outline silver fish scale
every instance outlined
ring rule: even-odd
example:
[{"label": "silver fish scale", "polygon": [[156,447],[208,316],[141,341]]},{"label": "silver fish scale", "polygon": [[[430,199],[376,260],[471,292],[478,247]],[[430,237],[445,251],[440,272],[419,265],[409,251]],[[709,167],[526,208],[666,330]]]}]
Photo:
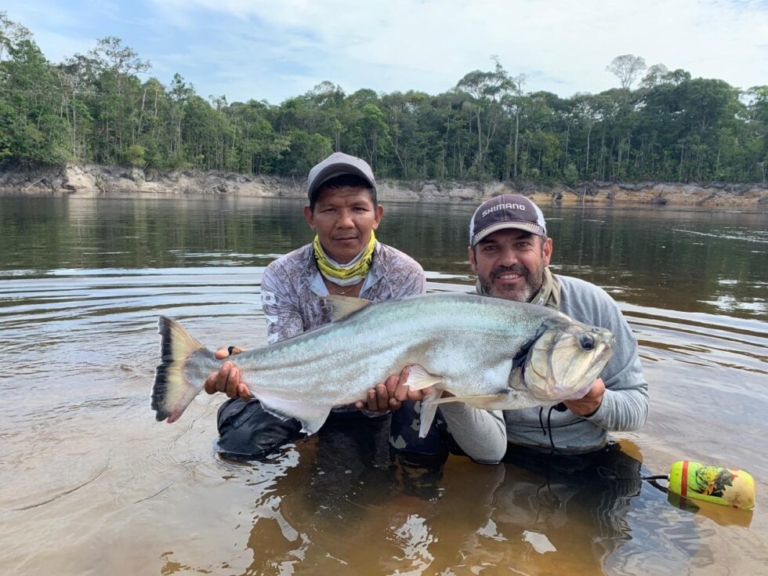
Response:
[{"label": "silver fish scale", "polygon": [[439,386],[458,396],[495,394],[506,388],[514,356],[532,339],[544,321],[551,326],[571,323],[566,317],[543,307],[472,295],[436,294],[368,306],[344,319],[267,347],[247,351],[232,359],[244,371],[244,380],[252,384],[254,395],[258,397],[263,387],[285,398],[299,400],[310,397],[331,406],[347,404],[363,398],[367,390],[408,365],[419,364],[432,374],[443,376],[444,385]]}]

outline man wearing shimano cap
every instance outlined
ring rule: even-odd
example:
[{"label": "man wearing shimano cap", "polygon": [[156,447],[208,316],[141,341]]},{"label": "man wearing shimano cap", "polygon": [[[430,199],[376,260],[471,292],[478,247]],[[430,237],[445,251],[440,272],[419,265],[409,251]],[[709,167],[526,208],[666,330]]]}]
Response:
[{"label": "man wearing shimano cap", "polygon": [[476,209],[470,222],[468,256],[472,269],[477,276],[476,291],[481,294],[541,305],[559,310],[577,321],[611,330],[616,338],[611,359],[584,398],[564,402],[558,409],[538,408],[504,412],[510,449],[516,446],[568,453],[589,452],[606,446],[608,432],[634,430],[643,425],[648,415],[648,387],[644,379],[636,341],[618,306],[606,292],[593,284],[576,278],[553,274],[549,268],[554,243],[547,235],[545,219],[540,208],[523,195],[504,194],[485,202]]}]

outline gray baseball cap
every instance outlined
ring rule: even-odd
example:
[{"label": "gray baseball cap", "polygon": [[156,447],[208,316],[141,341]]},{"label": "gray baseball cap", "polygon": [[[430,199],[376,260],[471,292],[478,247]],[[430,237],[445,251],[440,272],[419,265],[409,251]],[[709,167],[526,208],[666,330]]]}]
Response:
[{"label": "gray baseball cap", "polygon": [[474,246],[481,240],[494,232],[504,229],[520,229],[541,236],[546,236],[546,224],[543,214],[537,205],[524,196],[515,194],[504,194],[487,201],[479,206],[474,213],[470,223],[469,233],[470,245]]},{"label": "gray baseball cap", "polygon": [[329,180],[338,176],[347,175],[354,175],[363,178],[370,186],[374,193],[375,199],[376,183],[372,170],[368,163],[362,159],[346,154],[337,151],[313,167],[310,171],[308,178],[308,197],[311,203],[315,198],[316,194],[323,184]]}]

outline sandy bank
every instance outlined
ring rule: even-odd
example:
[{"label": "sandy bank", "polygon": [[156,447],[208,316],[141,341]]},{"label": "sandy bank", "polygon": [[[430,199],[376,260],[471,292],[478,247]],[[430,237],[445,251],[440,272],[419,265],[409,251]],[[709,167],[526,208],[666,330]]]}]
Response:
[{"label": "sandy bank", "polygon": [[[499,194],[517,192],[532,196],[536,201],[545,203],[557,200],[565,203],[660,204],[709,208],[734,208],[760,210],[768,210],[768,185],[755,184],[691,183],[686,184],[649,182],[635,183],[591,182],[573,187],[558,185],[543,187],[530,184],[516,187],[511,183],[496,182],[490,183],[421,181],[403,182],[382,179],[379,183],[380,200],[415,201],[441,201],[448,200],[477,202]],[[260,175],[254,176],[233,173],[192,171],[162,172],[115,166],[69,166],[31,169],[5,169],[0,172],[0,193],[39,195],[75,195],[79,197],[131,194],[172,195],[233,195],[259,197],[304,198],[304,180]]]}]

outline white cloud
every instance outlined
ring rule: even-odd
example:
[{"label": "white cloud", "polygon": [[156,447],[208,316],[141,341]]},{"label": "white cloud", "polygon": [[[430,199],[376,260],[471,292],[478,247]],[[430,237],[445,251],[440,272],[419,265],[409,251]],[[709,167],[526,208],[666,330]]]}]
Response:
[{"label": "white cloud", "polygon": [[551,0],[546,2],[522,0],[403,0],[368,2],[349,0],[258,2],[246,0],[164,0],[161,4],[173,10],[231,14],[242,22],[257,21],[270,30],[273,41],[312,38],[309,54],[300,48],[295,53],[313,74],[355,88],[367,86],[386,91],[411,87],[432,92],[449,89],[467,72],[475,68],[490,69],[489,55],[496,54],[512,74],[523,72],[529,76],[528,90],[548,89],[567,97],[577,91],[596,92],[616,85],[616,80],[604,69],[615,55],[630,53],[644,57],[648,64],[665,63],[670,69],[683,68],[698,76],[721,78],[737,86],[747,87],[768,79],[768,7],[760,2],[726,2],[714,0],[648,0],[644,2],[616,0],[608,4],[602,0]]},{"label": "white cloud", "polygon": [[[619,84],[605,68],[616,55],[631,53],[643,57],[649,65],[661,62],[671,69],[682,68],[697,76],[722,79],[739,88],[768,83],[768,6],[755,0],[614,0],[609,3],[602,0],[376,0],[147,0],[144,8],[134,2],[112,0],[109,10],[99,9],[105,17],[91,24],[89,39],[116,34],[154,64],[154,73],[167,81],[176,70],[195,85],[201,95],[226,94],[230,101],[265,98],[274,103],[309,90],[320,80],[331,80],[350,92],[364,87],[386,92],[413,89],[434,93],[450,90],[467,71],[492,68],[491,55],[498,55],[503,66],[512,74],[526,73],[526,91],[549,90],[568,97],[577,92],[598,92]],[[150,39],[145,26],[120,27],[132,10],[139,10],[144,21],[156,21]],[[38,21],[25,21],[37,37],[51,39],[53,31],[37,31]],[[56,34],[83,35],[82,26]],[[78,10],[59,0],[58,11]]]}]

